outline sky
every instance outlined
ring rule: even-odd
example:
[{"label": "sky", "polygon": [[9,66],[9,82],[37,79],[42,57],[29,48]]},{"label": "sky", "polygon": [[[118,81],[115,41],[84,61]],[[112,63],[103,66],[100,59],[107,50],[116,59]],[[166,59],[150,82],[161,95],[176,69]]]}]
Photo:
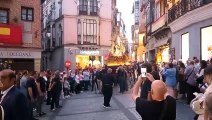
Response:
[{"label": "sky", "polygon": [[131,25],[133,25],[134,21],[134,15],[132,13],[132,9],[134,1],[135,0],[117,0],[117,7],[120,13],[121,11],[122,15],[122,19],[123,19],[126,26],[126,36],[129,42],[133,41],[131,39],[132,34],[131,36]]}]

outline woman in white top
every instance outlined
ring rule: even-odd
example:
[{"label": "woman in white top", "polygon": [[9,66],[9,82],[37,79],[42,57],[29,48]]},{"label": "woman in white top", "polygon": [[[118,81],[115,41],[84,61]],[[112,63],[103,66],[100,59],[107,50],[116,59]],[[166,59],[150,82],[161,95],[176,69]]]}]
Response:
[{"label": "woman in white top", "polygon": [[207,62],[204,60],[202,60],[200,64],[201,68],[200,69],[196,75],[198,77],[200,77],[204,75],[204,70],[207,66]]},{"label": "woman in white top", "polygon": [[87,91],[88,91],[88,87],[90,83],[90,73],[87,68],[83,71],[84,83],[84,90]]},{"label": "woman in white top", "polygon": [[201,92],[200,94],[196,93],[193,94],[197,97],[195,99],[191,101],[191,107],[195,113],[197,113],[199,115],[198,120],[204,120],[204,106],[203,104],[205,99],[208,94],[212,93],[212,83],[211,85],[212,81],[212,65],[209,65],[209,66],[205,68],[204,73],[204,84],[205,82],[208,86],[203,95]]},{"label": "woman in white top", "polygon": [[207,62],[203,60],[200,62],[200,65],[201,67],[198,73],[196,74],[197,78],[196,81],[200,91],[205,91],[205,89],[202,89],[206,86],[208,85],[204,83],[203,84],[204,74],[204,70],[207,66]]},{"label": "woman in white top", "polygon": [[83,82],[83,76],[81,71],[77,72],[75,77],[76,85],[76,89],[75,90],[76,94],[79,94],[81,92],[82,88],[82,87],[80,83],[82,80]]}]

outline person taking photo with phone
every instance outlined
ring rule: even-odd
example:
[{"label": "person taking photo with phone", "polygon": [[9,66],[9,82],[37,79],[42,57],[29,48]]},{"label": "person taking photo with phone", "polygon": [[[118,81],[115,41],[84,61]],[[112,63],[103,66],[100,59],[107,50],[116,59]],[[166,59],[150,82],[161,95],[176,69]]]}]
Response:
[{"label": "person taking photo with phone", "polygon": [[[147,73],[146,72],[146,77],[139,76],[138,80],[137,81],[133,88],[132,99],[135,101],[136,105],[136,110],[140,115],[142,118],[142,120],[175,120],[176,118],[176,102],[174,98],[167,94],[167,90],[166,85],[162,80],[155,80],[151,74]],[[140,96],[139,95],[139,91],[140,85],[145,81],[151,81],[152,83],[151,85],[150,98],[149,100],[145,99],[144,99]]]}]

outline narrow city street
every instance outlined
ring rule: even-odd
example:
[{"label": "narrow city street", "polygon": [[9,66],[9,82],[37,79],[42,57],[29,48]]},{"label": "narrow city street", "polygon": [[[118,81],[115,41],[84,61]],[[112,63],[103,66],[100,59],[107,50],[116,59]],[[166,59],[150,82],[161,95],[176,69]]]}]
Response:
[{"label": "narrow city street", "polygon": [[[102,103],[103,105],[103,96],[99,94],[95,94],[94,92],[84,92],[80,94],[71,97],[62,101],[63,108],[58,110],[54,112],[51,112],[47,109],[49,113],[44,117],[39,120],[81,120],[86,118],[86,120],[142,120],[135,110],[135,105],[131,98],[130,93],[130,92],[123,94],[118,93],[118,89],[116,87],[114,90],[114,94],[112,98],[111,103],[112,108],[107,109],[103,108]],[[192,120],[194,115],[194,114],[189,107],[189,106],[183,103],[178,101],[177,104],[177,119],[175,120]]]}]

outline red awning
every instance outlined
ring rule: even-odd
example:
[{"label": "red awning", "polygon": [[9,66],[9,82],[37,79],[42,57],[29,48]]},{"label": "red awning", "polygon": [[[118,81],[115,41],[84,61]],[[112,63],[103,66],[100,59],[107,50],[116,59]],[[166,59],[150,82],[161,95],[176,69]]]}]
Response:
[{"label": "red awning", "polygon": [[22,44],[22,27],[18,25],[14,25],[0,24],[0,43],[7,44]]}]

